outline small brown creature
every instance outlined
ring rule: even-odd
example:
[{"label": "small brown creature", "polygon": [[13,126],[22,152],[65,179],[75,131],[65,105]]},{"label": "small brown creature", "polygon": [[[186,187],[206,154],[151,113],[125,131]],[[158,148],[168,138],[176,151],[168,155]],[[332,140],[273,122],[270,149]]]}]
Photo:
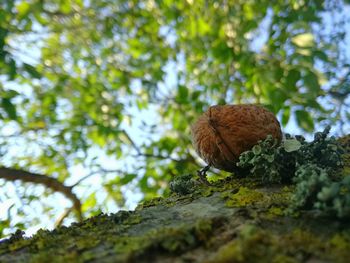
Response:
[{"label": "small brown creature", "polygon": [[[197,121],[192,127],[192,136],[194,148],[202,159],[210,166],[223,170],[231,172],[235,171],[237,162],[241,153],[251,149],[259,140],[263,140],[270,134],[280,142],[282,138],[282,134],[280,125],[274,114],[260,106],[247,104],[245,105],[223,105],[211,106]],[[205,167],[203,171],[205,173],[209,167]]]}]

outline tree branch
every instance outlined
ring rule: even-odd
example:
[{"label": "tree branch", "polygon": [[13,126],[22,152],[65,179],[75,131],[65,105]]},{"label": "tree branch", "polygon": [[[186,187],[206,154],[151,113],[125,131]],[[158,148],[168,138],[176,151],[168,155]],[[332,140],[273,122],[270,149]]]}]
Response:
[{"label": "tree branch", "polygon": [[118,173],[122,174],[125,173],[121,170],[117,169],[108,170],[110,169],[105,169],[101,167],[98,169],[100,170],[94,171],[86,175],[81,178],[76,182],[72,185],[70,187],[72,188],[78,185],[83,181],[94,175],[101,173],[107,174],[108,173]]},{"label": "tree branch", "polygon": [[70,208],[65,209],[65,210],[59,217],[56,221],[54,225],[56,227],[61,226],[65,218],[71,213],[72,209],[72,207]]},{"label": "tree branch", "polygon": [[81,222],[82,219],[81,202],[73,192],[72,189],[74,187],[64,185],[63,183],[54,178],[45,175],[33,173],[21,170],[14,169],[12,168],[0,167],[0,178],[10,181],[14,181],[19,180],[23,182],[28,182],[37,184],[41,184],[48,188],[49,188],[56,192],[60,192],[72,201],[74,209],[77,211],[78,218]]}]

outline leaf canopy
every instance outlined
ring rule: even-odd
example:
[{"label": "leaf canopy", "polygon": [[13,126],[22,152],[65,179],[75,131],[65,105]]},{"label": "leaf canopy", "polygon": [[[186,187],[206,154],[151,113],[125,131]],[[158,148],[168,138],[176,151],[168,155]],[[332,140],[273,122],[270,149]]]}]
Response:
[{"label": "leaf canopy", "polygon": [[[334,124],[342,134],[349,119],[346,104],[350,90],[349,66],[345,48],[349,1],[313,0],[308,1],[290,0],[183,1],[133,0],[108,1],[104,0],[57,0],[40,1],[5,0],[0,2],[0,140],[1,164],[35,171],[52,176],[67,185],[73,185],[82,201],[86,216],[103,211],[113,211],[128,204],[129,196],[136,196],[134,201],[167,193],[169,179],[174,176],[192,173],[203,164],[196,156],[191,146],[190,125],[208,106],[214,104],[261,103],[277,114],[285,127],[293,118],[301,129],[310,133],[316,125]],[[26,218],[28,211],[23,212],[19,201],[14,196],[19,196],[34,209],[39,206],[50,221],[62,208],[57,207],[45,189],[25,188],[0,180],[3,193],[13,188],[13,194],[4,194],[4,199],[17,200],[8,207],[8,215],[0,226],[0,230],[16,226],[12,218],[19,218],[25,227],[46,221],[37,216],[37,221]],[[37,196],[45,192],[46,200],[32,200],[28,196]]]}]

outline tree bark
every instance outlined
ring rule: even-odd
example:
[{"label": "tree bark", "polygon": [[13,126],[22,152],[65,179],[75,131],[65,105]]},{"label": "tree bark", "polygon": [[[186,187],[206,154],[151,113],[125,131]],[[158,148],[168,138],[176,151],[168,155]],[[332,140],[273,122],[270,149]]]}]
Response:
[{"label": "tree bark", "polygon": [[122,211],[109,215],[104,214],[73,224],[69,227],[61,226],[52,231],[41,230],[31,238],[23,238],[23,232],[19,231],[9,239],[0,242],[0,262],[163,262],[307,262],[350,262],[350,221],[332,218],[322,217],[312,212],[295,213],[288,210],[292,186],[277,186],[265,187],[256,182],[245,179],[227,179],[212,186],[200,185],[192,193],[182,196],[175,194],[167,198],[158,198],[139,205],[135,211]]}]

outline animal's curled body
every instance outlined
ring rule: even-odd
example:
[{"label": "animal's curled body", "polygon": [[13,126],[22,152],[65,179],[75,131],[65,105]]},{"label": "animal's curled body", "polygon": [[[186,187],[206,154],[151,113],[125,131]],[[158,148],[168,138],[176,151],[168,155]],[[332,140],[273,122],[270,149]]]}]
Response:
[{"label": "animal's curled body", "polygon": [[282,138],[282,134],[280,125],[273,113],[262,107],[256,105],[246,104],[244,105],[223,105],[211,106],[204,114],[200,116],[196,123],[192,127],[192,138],[194,147],[199,155],[207,164],[219,169],[230,171],[234,171],[237,162],[241,153],[251,149],[260,140],[264,140],[270,134],[280,142]]}]

